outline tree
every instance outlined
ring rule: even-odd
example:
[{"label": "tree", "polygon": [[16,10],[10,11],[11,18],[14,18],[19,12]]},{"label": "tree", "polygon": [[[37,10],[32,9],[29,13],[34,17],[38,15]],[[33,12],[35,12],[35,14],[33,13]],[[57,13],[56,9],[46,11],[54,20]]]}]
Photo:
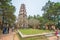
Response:
[{"label": "tree", "polygon": [[44,7],[42,7],[42,9],[44,12],[43,17],[47,19],[56,23],[58,21],[57,18],[57,17],[60,13],[60,3],[59,2],[53,3],[55,2],[48,1]]},{"label": "tree", "polygon": [[[42,16],[38,15],[36,16],[35,14],[34,16],[30,16],[28,17],[29,19],[28,18],[29,22],[28,22],[31,27],[34,23],[35,22],[36,23],[38,20],[39,24],[37,23],[42,30],[44,25],[47,21],[47,19],[46,19]],[[36,20],[36,22],[34,21]],[[31,23],[30,24],[30,22],[31,22]],[[32,22],[33,22],[33,23],[32,24]]]},{"label": "tree", "polygon": [[46,3],[46,5],[42,7],[42,9],[44,12],[43,16],[48,19],[50,20],[51,19],[51,15],[52,15],[54,10],[53,9],[54,5],[53,7],[54,3],[55,2],[51,2],[50,0]]},{"label": "tree", "polygon": [[33,27],[31,28],[35,28],[34,29],[39,27],[40,22],[39,21],[39,20],[31,18],[31,19],[28,20],[29,25]]},{"label": "tree", "polygon": [[29,19],[34,17],[29,15],[28,18]]},{"label": "tree", "polygon": [[11,1],[13,0],[0,0],[0,9],[2,9],[2,13],[0,13],[1,18],[3,15],[4,17],[4,21],[8,22],[8,24],[11,24],[15,22],[16,16],[14,15],[15,9],[16,8],[12,5]]}]

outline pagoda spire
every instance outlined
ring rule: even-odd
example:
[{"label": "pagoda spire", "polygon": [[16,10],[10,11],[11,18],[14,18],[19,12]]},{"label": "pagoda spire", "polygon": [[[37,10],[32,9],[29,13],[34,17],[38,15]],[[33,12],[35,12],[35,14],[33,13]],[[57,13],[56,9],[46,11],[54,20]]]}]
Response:
[{"label": "pagoda spire", "polygon": [[21,5],[18,17],[18,26],[21,28],[27,28],[28,26],[27,15],[25,4],[21,4]]}]

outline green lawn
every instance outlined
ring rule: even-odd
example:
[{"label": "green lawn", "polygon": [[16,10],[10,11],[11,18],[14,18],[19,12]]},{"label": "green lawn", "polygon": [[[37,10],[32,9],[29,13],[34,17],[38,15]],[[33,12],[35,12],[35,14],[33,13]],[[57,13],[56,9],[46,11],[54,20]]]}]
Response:
[{"label": "green lawn", "polygon": [[17,34],[19,39],[22,40],[48,40],[46,36],[37,36],[33,37],[21,38],[22,37],[18,35],[20,34]]},{"label": "green lawn", "polygon": [[53,32],[48,30],[44,30],[34,29],[20,29],[21,32],[23,32],[21,33],[26,35],[33,34],[39,34],[46,33]]}]

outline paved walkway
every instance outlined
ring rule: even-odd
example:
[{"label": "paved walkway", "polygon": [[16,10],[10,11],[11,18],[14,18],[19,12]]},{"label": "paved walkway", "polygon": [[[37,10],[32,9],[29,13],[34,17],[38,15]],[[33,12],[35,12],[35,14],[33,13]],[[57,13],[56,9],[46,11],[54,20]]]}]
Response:
[{"label": "paved walkway", "polygon": [[[52,36],[52,37],[47,38],[50,40],[57,40],[57,38],[56,36]],[[60,36],[59,39],[58,40],[60,40]]]},{"label": "paved walkway", "polygon": [[11,32],[11,30],[9,34],[6,34],[0,35],[0,40],[19,40],[18,35],[17,37],[16,32]]},{"label": "paved walkway", "polygon": [[[56,36],[52,36],[52,37],[47,38],[50,40],[57,40]],[[58,39],[60,40],[60,38]]]}]

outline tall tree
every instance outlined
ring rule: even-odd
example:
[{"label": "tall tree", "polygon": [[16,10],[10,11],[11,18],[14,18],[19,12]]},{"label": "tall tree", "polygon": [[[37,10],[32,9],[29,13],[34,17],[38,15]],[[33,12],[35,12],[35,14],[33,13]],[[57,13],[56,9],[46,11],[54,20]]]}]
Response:
[{"label": "tall tree", "polygon": [[53,8],[54,2],[52,2],[49,0],[46,4],[46,5],[42,7],[42,9],[44,12],[43,16],[48,19],[50,19],[51,16],[53,12]]},{"label": "tall tree", "polygon": [[53,22],[54,24],[58,23],[58,17],[60,14],[60,3],[59,2],[53,3],[55,2],[48,1],[44,7],[41,9],[44,11],[44,15],[43,13],[44,18],[49,19],[47,20],[52,21],[49,23]]},{"label": "tall tree", "polygon": [[4,16],[4,22],[8,22],[10,24],[15,22],[16,16],[14,15],[15,9],[16,8],[12,5],[11,1],[13,0],[0,0],[0,15],[1,17]]}]

